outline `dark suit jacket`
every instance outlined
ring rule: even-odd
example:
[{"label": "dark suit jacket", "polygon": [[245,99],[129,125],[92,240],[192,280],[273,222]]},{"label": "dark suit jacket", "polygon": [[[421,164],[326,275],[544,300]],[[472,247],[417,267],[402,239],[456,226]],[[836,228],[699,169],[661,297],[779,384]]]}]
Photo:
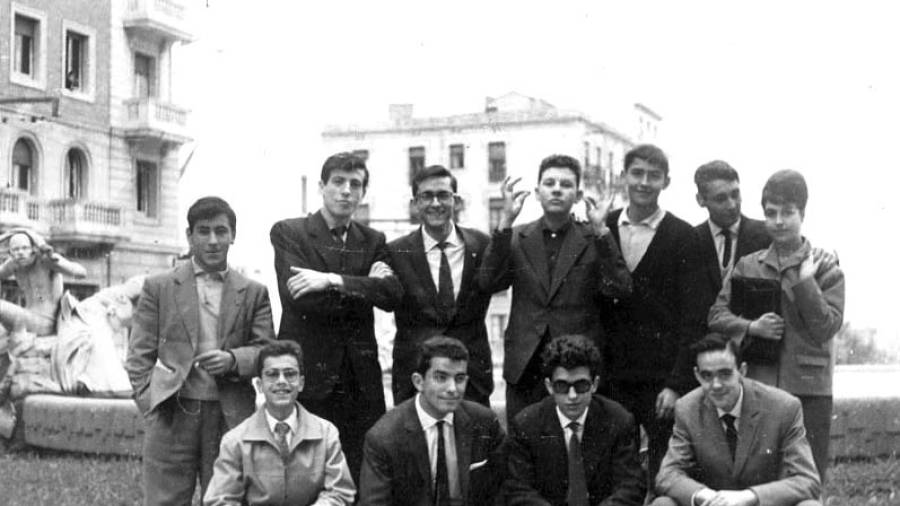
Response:
[{"label": "dark suit jacket", "polygon": [[[146,415],[181,389],[193,364],[194,350],[200,335],[199,301],[192,262],[185,262],[169,272],[152,276],[146,279],[134,316],[126,366],[134,391],[134,398],[140,411]],[[255,392],[249,380],[256,374],[256,359],[259,348],[274,338],[270,304],[266,288],[261,284],[246,278],[234,270],[230,270],[225,279],[220,306],[218,343],[221,349],[231,351],[236,360],[236,372],[217,377],[220,404],[228,427],[234,427],[254,411]]]},{"label": "dark suit jacket", "polygon": [[[432,479],[425,435],[417,415],[414,396],[384,415],[366,434],[359,490],[359,505],[432,506]],[[454,430],[461,491],[467,505],[478,506],[491,504],[502,481],[503,471],[502,448],[503,432],[495,413],[480,404],[468,401],[463,401],[454,413]]]},{"label": "dark suit jacket", "polygon": [[[722,286],[722,278],[720,264],[715,243],[707,220],[694,227],[698,242],[700,267],[703,273],[698,278],[699,295],[704,312],[708,311],[714,302]],[[764,222],[748,218],[742,215],[738,233],[736,249],[734,253],[734,262],[735,266],[738,259],[748,254],[768,247],[771,243],[771,239],[766,231]]]},{"label": "dark suit jacket", "polygon": [[[552,395],[524,409],[513,419],[507,440],[508,476],[503,486],[508,505],[565,505],[568,486],[568,464],[566,440],[557,413],[555,401]],[[617,403],[597,394],[590,404],[582,436],[585,476],[592,505],[613,506],[642,505],[646,489],[646,480],[638,459],[636,443],[637,428],[633,416]]]},{"label": "dark suit jacket", "polygon": [[404,295],[395,312],[396,332],[393,351],[393,380],[394,404],[398,404],[416,393],[410,378],[415,366],[417,346],[423,340],[436,335],[444,335],[462,340],[469,352],[468,370],[469,380],[466,392],[467,399],[486,404],[493,388],[491,351],[485,324],[485,317],[492,293],[480,289],[475,278],[476,271],[481,265],[484,251],[489,241],[488,236],[477,230],[456,226],[465,244],[465,249],[462,279],[456,302],[456,313],[449,318],[437,306],[437,292],[424,250],[422,229],[415,231],[388,244],[389,262],[403,287]]},{"label": "dark suit jacket", "polygon": [[[680,393],[684,393],[697,385],[692,373],[693,356],[688,349],[703,329],[707,308],[702,308],[697,296],[698,291],[696,251],[696,234],[689,224],[667,212],[661,222],[644,256],[631,274],[634,288],[630,296],[606,300],[603,316],[609,338],[608,357],[608,371],[612,381],[631,381],[659,383]],[[611,212],[607,219],[607,224],[618,244],[619,238],[618,220],[623,209]]]},{"label": "dark suit jacket", "polygon": [[[308,217],[278,221],[271,229],[270,236],[275,255],[275,267],[282,309],[278,339],[288,339],[301,343],[304,354],[306,386],[300,398],[321,399],[327,397],[336,383],[341,381],[340,368],[346,355],[352,366],[358,384],[367,398],[383,399],[381,372],[373,325],[373,305],[391,311],[400,296],[402,288],[395,277],[371,278],[367,276],[373,263],[387,259],[384,234],[352,221],[343,248],[335,243],[320,210]],[[307,294],[297,299],[292,298],[286,284],[292,274],[291,266],[341,274],[345,286],[341,289]]]},{"label": "dark suit jacket", "polygon": [[600,312],[602,294],[613,298],[631,293],[632,282],[618,246],[609,233],[598,239],[589,224],[576,222],[571,223],[561,246],[553,272],[549,270],[540,219],[508,230],[494,232],[479,275],[479,282],[484,289],[492,292],[512,287],[512,304],[504,341],[504,379],[511,384],[517,383],[546,333],[553,337],[569,334],[583,334],[592,339],[602,350],[604,343]]},{"label": "dark suit jacket", "polygon": [[744,378],[744,395],[738,429],[738,442],[734,462],[731,458],[723,427],[715,407],[706,397],[699,387],[677,401],[673,434],[656,480],[657,493],[674,498],[680,505],[689,506],[691,495],[703,488],[737,490],[751,488],[759,498],[759,504],[793,505],[804,499],[818,499],[820,492],[820,481],[805,434],[801,405],[797,398],[781,390]]}]

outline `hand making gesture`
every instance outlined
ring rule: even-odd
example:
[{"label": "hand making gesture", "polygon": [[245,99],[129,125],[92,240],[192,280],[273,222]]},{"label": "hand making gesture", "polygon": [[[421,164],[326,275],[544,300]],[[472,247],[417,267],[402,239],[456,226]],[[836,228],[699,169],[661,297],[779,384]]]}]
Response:
[{"label": "hand making gesture", "polygon": [[511,228],[512,224],[521,211],[525,199],[531,192],[524,190],[516,191],[514,186],[521,181],[521,178],[512,179],[508,176],[501,185],[501,195],[504,202],[498,227],[499,230],[505,230]]}]

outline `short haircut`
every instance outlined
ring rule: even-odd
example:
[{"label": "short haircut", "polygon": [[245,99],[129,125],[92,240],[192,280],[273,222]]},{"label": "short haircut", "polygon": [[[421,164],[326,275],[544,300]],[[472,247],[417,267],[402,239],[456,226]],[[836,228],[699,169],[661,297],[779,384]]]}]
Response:
[{"label": "short haircut", "polygon": [[735,363],[738,367],[741,363],[741,356],[740,347],[735,341],[720,333],[714,332],[710,332],[698,341],[691,345],[691,350],[695,358],[695,363],[700,354],[713,351],[729,350],[735,358]]},{"label": "short haircut", "polygon": [[694,175],[694,181],[698,191],[701,195],[705,195],[705,184],[715,180],[734,181],[739,181],[739,176],[737,171],[725,161],[719,160],[715,160],[704,164],[697,168]]},{"label": "short haircut", "polygon": [[602,357],[599,350],[593,342],[585,335],[565,335],[555,338],[548,343],[541,356],[543,373],[546,378],[552,378],[554,370],[558,367],[569,370],[579,367],[587,367],[593,379],[601,374]]},{"label": "short haircut", "polygon": [[424,376],[431,365],[431,358],[447,358],[453,361],[469,361],[469,354],[467,349],[461,340],[441,335],[428,338],[419,344],[417,352],[417,359],[415,371]]},{"label": "short haircut", "polygon": [[779,205],[792,204],[796,206],[801,212],[805,212],[805,208],[808,200],[808,187],[802,174],[793,170],[787,169],[775,172],[767,181],[763,189],[761,203],[764,209],[767,202]]},{"label": "short haircut", "polygon": [[624,160],[624,165],[623,169],[627,171],[629,167],[636,159],[640,159],[660,169],[668,176],[669,170],[668,160],[664,152],[658,147],[651,144],[643,144],[635,147],[626,153]]},{"label": "short haircut", "polygon": [[208,219],[212,219],[222,214],[226,215],[233,234],[236,233],[236,217],[235,213],[228,203],[222,198],[215,196],[207,196],[199,199],[191,205],[187,214],[187,218],[190,232],[192,231],[197,221]]},{"label": "short haircut", "polygon": [[455,194],[457,191],[457,180],[453,174],[446,168],[440,165],[433,165],[416,172],[411,183],[412,194],[415,198],[417,194],[419,184],[428,179],[435,178],[441,178],[446,177],[450,178],[451,184],[451,188]]},{"label": "short haircut", "polygon": [[539,165],[538,183],[540,183],[543,173],[550,168],[563,168],[571,170],[575,174],[576,180],[576,186],[580,186],[582,168],[579,161],[572,157],[567,155],[557,154],[553,154],[543,159]]},{"label": "short haircut", "polygon": [[299,344],[293,341],[285,340],[276,340],[268,343],[261,348],[257,356],[256,369],[256,374],[261,377],[265,360],[272,357],[291,356],[296,358],[300,374],[304,376],[303,354],[302,349]]},{"label": "short haircut", "polygon": [[366,190],[369,179],[369,172],[364,159],[350,152],[341,152],[330,156],[325,161],[321,170],[320,179],[323,184],[328,182],[333,171],[338,171],[351,172],[357,170],[362,170],[364,174],[363,179],[363,189]]}]

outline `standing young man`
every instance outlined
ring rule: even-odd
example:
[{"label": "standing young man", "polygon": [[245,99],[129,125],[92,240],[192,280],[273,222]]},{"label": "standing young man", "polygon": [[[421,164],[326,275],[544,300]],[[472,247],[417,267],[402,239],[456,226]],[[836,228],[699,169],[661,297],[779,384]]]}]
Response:
[{"label": "standing young man", "polygon": [[168,272],[146,279],[134,316],[126,367],[133,387],[136,404],[145,417],[145,431],[143,451],[143,478],[145,505],[189,504],[199,476],[202,494],[206,490],[223,433],[236,425],[253,412],[255,395],[250,379],[254,373],[258,349],[274,338],[270,304],[266,287],[227,267],[228,251],[235,238],[236,214],[225,201],[217,197],[204,197],[189,208],[187,233],[192,259]]},{"label": "standing young man", "polygon": [[412,182],[412,200],[422,224],[419,229],[388,244],[389,262],[403,286],[404,296],[395,311],[396,332],[393,351],[392,382],[395,405],[413,396],[416,391],[411,381],[418,345],[424,340],[438,334],[460,339],[469,351],[467,387],[464,398],[489,406],[489,398],[493,388],[491,351],[484,319],[492,294],[480,288],[475,277],[481,265],[489,239],[487,235],[475,229],[455,225],[455,209],[460,204],[456,178],[444,167],[435,165],[418,172]]},{"label": "standing young man", "polygon": [[275,267],[282,309],[278,338],[296,341],[303,347],[307,385],[300,397],[305,407],[313,413],[334,423],[340,432],[342,445],[354,480],[358,478],[363,438],[367,430],[386,410],[374,327],[373,306],[391,311],[399,298],[403,289],[385,262],[387,255],[384,234],[352,220],[352,216],[365,195],[369,174],[364,161],[351,153],[338,153],[327,158],[322,167],[319,188],[324,203],[320,210],[310,216],[279,221],[271,228],[270,237],[275,256]]},{"label": "standing young man", "polygon": [[745,255],[768,247],[771,242],[763,222],[744,216],[741,211],[742,199],[738,172],[724,161],[716,160],[702,165],[695,171],[694,179],[697,189],[696,199],[699,205],[708,211],[709,219],[695,226],[698,242],[700,267],[702,272],[698,281],[702,307],[707,309],[714,303],[722,285],[722,280],[739,259]]},{"label": "standing young man", "polygon": [[634,289],[632,295],[609,300],[603,313],[609,336],[608,354],[611,397],[631,412],[647,432],[650,480],[656,474],[670,435],[674,407],[677,397],[696,386],[691,371],[690,345],[700,333],[706,309],[700,306],[696,277],[696,236],[692,226],[661,208],[658,201],[660,194],[670,183],[668,161],[662,150],[652,145],[640,145],[625,154],[623,175],[629,200],[628,207],[609,213],[607,225],[620,246],[632,278]]},{"label": "standing young man", "polygon": [[515,190],[516,180],[507,179],[500,188],[505,203],[498,228],[493,234],[478,278],[484,289],[492,292],[512,287],[512,304],[504,341],[504,378],[507,382],[506,401],[507,417],[509,421],[522,409],[548,395],[543,383],[540,355],[547,342],[556,336],[576,333],[585,335],[603,349],[605,341],[601,315],[602,296],[621,297],[631,293],[632,282],[618,247],[604,221],[609,203],[599,204],[590,198],[585,198],[589,223],[575,222],[572,217],[572,207],[582,199],[580,163],[573,158],[565,155],[552,155],[541,161],[535,193],[543,209],[543,216],[537,221],[511,228],[529,192]]}]

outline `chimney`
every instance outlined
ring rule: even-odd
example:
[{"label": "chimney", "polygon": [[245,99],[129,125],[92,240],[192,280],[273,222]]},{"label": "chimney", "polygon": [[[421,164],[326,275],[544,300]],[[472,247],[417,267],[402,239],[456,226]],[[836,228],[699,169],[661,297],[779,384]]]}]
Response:
[{"label": "chimney", "polygon": [[397,124],[412,118],[413,110],[413,104],[389,104],[389,116],[391,121],[395,124]]}]

